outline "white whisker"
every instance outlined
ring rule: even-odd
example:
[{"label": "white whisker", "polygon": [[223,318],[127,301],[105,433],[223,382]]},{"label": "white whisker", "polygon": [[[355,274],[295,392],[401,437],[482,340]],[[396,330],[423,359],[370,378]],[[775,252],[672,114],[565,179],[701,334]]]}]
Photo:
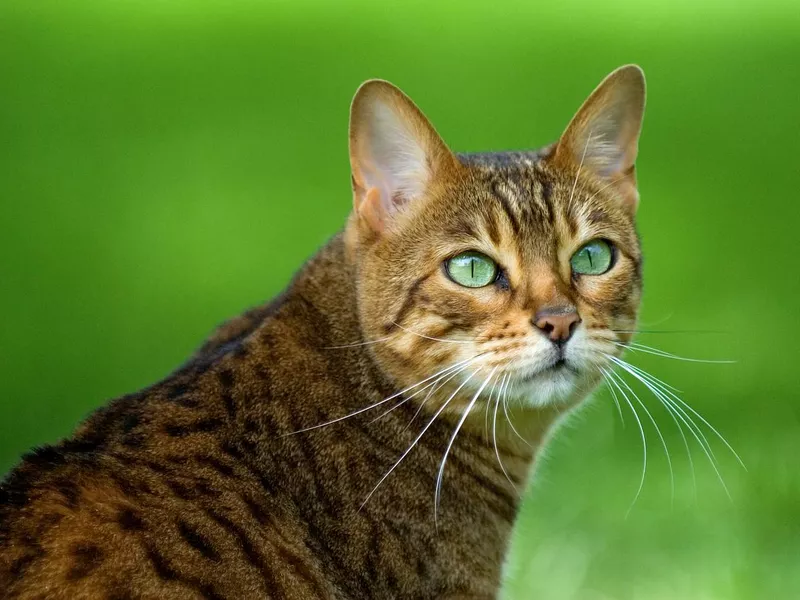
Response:
[{"label": "white whisker", "polygon": [[[652,388],[653,392],[665,405],[670,407],[681,420],[686,424],[690,431],[697,434],[695,437],[698,441],[706,454],[714,464],[719,464],[715,454],[704,432],[688,412],[687,412],[678,404],[672,399],[677,397],[674,393],[662,388],[656,383],[650,379],[650,375],[643,371],[639,370],[637,374],[642,378],[642,383],[647,382]],[[627,366],[632,367],[632,365]]]},{"label": "white whisker", "polygon": [[441,379],[437,380],[437,384],[430,390],[426,396],[409,422],[402,431],[405,432],[411,425],[423,409],[425,405],[434,392],[442,387],[464,370],[463,369],[447,375],[445,379]]},{"label": "white whisker", "polygon": [[603,378],[606,383],[607,387],[611,393],[613,401],[615,405],[621,421],[623,428],[625,427],[625,423],[621,405],[620,404],[614,387],[610,384],[609,379],[605,372],[601,367],[601,374]]},{"label": "white whisker", "polygon": [[638,499],[642,491],[646,475],[647,465],[647,449],[646,438],[641,421],[633,405],[628,398],[625,392],[611,376],[613,372],[608,370],[604,370],[609,376],[612,383],[616,386],[622,397],[626,402],[630,408],[638,425],[642,441],[643,455],[643,466],[642,473],[638,489],[632,502],[626,513],[626,520]]},{"label": "white whisker", "polygon": [[627,371],[645,385],[649,384],[658,399],[676,411],[675,413],[689,428],[692,433],[696,432],[700,437],[696,438],[710,459],[716,464],[717,462],[716,457],[707,438],[702,430],[686,411],[679,405],[674,402],[670,397],[677,398],[676,394],[665,388],[655,381],[653,376],[639,368],[618,359],[623,364],[619,364],[620,368]]},{"label": "white whisker", "polygon": [[[514,434],[527,445],[532,448],[533,448],[532,444],[519,433],[513,423],[509,415],[507,405],[508,407],[508,394],[503,399],[503,409],[505,417]],[[511,389],[513,390],[513,381],[511,384]]]},{"label": "white whisker", "polygon": [[386,398],[373,404],[338,418],[322,423],[292,432],[284,434],[280,437],[284,437],[317,429],[352,417],[365,412],[383,404],[447,372],[473,362],[484,354],[480,354],[476,356],[459,362],[446,368],[441,370],[433,375]]},{"label": "white whisker", "polygon": [[662,404],[666,408],[668,413],[676,425],[683,442],[686,452],[691,471],[694,495],[696,502],[697,494],[697,489],[696,476],[693,458],[688,441],[684,433],[681,423],[676,416],[676,410],[669,401],[662,398],[660,392],[652,387],[652,385],[646,380],[642,379],[641,382]]},{"label": "white whisker", "polygon": [[445,409],[456,395],[468,382],[475,374],[474,370],[458,387],[448,398],[436,412],[420,433],[392,466],[381,478],[375,486],[369,493],[359,508],[360,511],[383,482],[397,467],[411,451],[439,416]]},{"label": "white whisker", "polygon": [[392,338],[390,336],[386,336],[378,339],[351,343],[339,345],[322,347],[321,349],[340,349],[356,347],[369,345],[384,342]]},{"label": "white whisker", "polygon": [[636,334],[720,334],[726,332],[719,330],[662,330],[640,329],[611,329],[609,330],[615,333]]},{"label": "white whisker", "polygon": [[405,327],[401,325],[396,322],[392,321],[392,324],[397,327],[406,332],[428,340],[444,342],[449,343],[473,343],[479,341],[474,339],[464,340],[457,340],[434,337],[419,333]]},{"label": "white whisker", "polygon": [[497,425],[497,416],[499,404],[502,396],[510,381],[510,375],[504,375],[503,382],[500,387],[500,391],[495,401],[493,416],[493,425],[492,434],[495,452],[499,465],[503,473],[517,494],[519,497],[520,495],[519,491],[506,470],[501,459],[497,443],[496,427]]},{"label": "white whisker", "polygon": [[[489,417],[490,409],[496,388],[497,388],[498,381],[497,379],[493,381],[489,396],[485,406],[485,420],[484,435],[488,443],[489,437]],[[502,381],[502,378],[499,379]]]},{"label": "white whisker", "polygon": [[626,365],[635,371],[648,378],[656,385],[663,389],[679,403],[687,409],[704,423],[723,443],[734,456],[742,467],[747,470],[745,465],[741,458],[722,434],[707,421],[703,416],[677,395],[669,391],[669,389],[675,389],[654,376],[620,359],[613,357],[614,361]]},{"label": "white whisker", "polygon": [[652,355],[665,358],[688,362],[711,364],[735,364],[736,361],[728,360],[714,360],[698,359],[683,357],[648,346],[631,342],[629,343],[623,343],[614,341],[614,344],[631,350],[635,352],[641,352]]},{"label": "white whisker", "polygon": [[440,503],[442,481],[447,458],[458,434],[478,398],[495,374],[497,367],[494,367],[488,376],[475,393],[471,400],[464,411],[450,439],[442,459],[437,477],[435,494],[434,511],[434,517],[435,527],[438,527],[438,520],[437,516]]},{"label": "white whisker", "polygon": [[[454,371],[440,376],[434,381],[419,389],[412,394],[404,397],[400,402],[386,410],[369,422],[369,425],[382,418],[429,388],[434,388],[438,384],[448,376],[447,382],[451,379],[468,368],[470,365],[463,365]],[[425,399],[426,401],[434,390],[431,389]]]},{"label": "white whisker", "polygon": [[667,444],[655,419],[649,410],[635,392],[621,376],[611,371],[610,373],[612,377],[616,375],[619,384],[620,382],[628,391],[645,412],[655,429],[664,449],[668,465],[670,478],[671,492],[671,505],[674,505],[674,473],[671,458]]},{"label": "white whisker", "polygon": [[[690,432],[700,445],[703,451],[706,455],[722,486],[728,498],[732,501],[730,493],[718,468],[707,441],[701,430],[692,422],[690,418],[687,420],[684,416],[688,417],[688,415],[670,400],[664,393],[656,392],[656,388],[651,388],[657,398],[671,405],[679,411],[675,413],[678,418],[685,423]],[[638,373],[628,368],[633,366],[626,363],[622,364],[625,361],[619,361],[618,365],[640,381],[644,383],[645,378]],[[671,394],[676,398],[675,394]]]}]

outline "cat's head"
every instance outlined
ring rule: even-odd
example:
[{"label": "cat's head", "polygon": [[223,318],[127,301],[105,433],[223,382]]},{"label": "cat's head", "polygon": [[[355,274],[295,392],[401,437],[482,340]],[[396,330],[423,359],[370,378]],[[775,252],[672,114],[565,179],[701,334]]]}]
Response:
[{"label": "cat's head", "polygon": [[[483,385],[513,387],[515,396],[535,406],[573,402],[586,395],[610,361],[608,355],[618,355],[634,329],[641,295],[641,252],[634,221],[638,197],[634,168],[645,100],[644,75],[637,66],[625,66],[611,73],[586,100],[557,143],[538,152],[454,155],[414,103],[398,89],[385,81],[368,81],[356,92],[351,111],[350,140],[354,209],[345,234],[349,253],[356,266],[359,317],[368,347],[383,370],[404,387],[425,381],[408,393],[463,387],[458,397],[469,401]],[[478,398],[488,398],[490,386]]]}]

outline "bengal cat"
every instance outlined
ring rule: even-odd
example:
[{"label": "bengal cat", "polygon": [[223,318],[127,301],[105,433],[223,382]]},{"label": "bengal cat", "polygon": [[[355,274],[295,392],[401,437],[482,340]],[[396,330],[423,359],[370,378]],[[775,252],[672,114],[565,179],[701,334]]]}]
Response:
[{"label": "bengal cat", "polygon": [[537,452],[561,418],[585,399],[635,327],[641,287],[641,253],[634,222],[638,199],[634,170],[645,99],[643,72],[634,65],[611,72],[582,106],[558,142],[541,150],[460,155],[452,153],[412,101],[388,82],[373,80],[361,85],[352,103],[349,138],[354,208],[345,227],[304,266],[280,297],[223,325],[186,364],[158,384],[115,400],[92,415],[69,439],[28,453],[0,487],[0,591],[6,599],[252,599],[496,598],[500,588],[503,562],[521,498]]}]

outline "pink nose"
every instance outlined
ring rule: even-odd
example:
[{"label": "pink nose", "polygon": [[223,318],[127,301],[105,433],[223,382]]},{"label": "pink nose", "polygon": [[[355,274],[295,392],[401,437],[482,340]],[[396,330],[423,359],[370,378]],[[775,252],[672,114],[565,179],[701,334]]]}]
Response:
[{"label": "pink nose", "polygon": [[533,324],[552,341],[558,343],[563,343],[568,341],[581,321],[580,317],[577,312],[573,307],[560,307],[554,308],[544,309],[538,312],[533,319]]}]

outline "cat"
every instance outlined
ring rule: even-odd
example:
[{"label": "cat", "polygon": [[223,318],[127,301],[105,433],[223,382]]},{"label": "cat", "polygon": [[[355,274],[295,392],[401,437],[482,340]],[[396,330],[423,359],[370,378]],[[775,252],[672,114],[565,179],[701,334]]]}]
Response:
[{"label": "cat", "polygon": [[351,107],[349,140],[354,207],[344,228],[305,265],[278,298],[222,325],[187,363],[158,384],[111,402],[90,416],[69,439],[28,453],[0,486],[0,588],[5,599],[251,599],[496,598],[501,586],[503,565],[520,500],[537,454],[564,416],[582,404],[635,328],[642,283],[640,242],[634,225],[639,196],[634,168],[645,103],[644,74],[632,64],[610,73],[587,99],[556,143],[537,151],[454,155],[410,98],[388,82],[372,79],[358,89]]}]

